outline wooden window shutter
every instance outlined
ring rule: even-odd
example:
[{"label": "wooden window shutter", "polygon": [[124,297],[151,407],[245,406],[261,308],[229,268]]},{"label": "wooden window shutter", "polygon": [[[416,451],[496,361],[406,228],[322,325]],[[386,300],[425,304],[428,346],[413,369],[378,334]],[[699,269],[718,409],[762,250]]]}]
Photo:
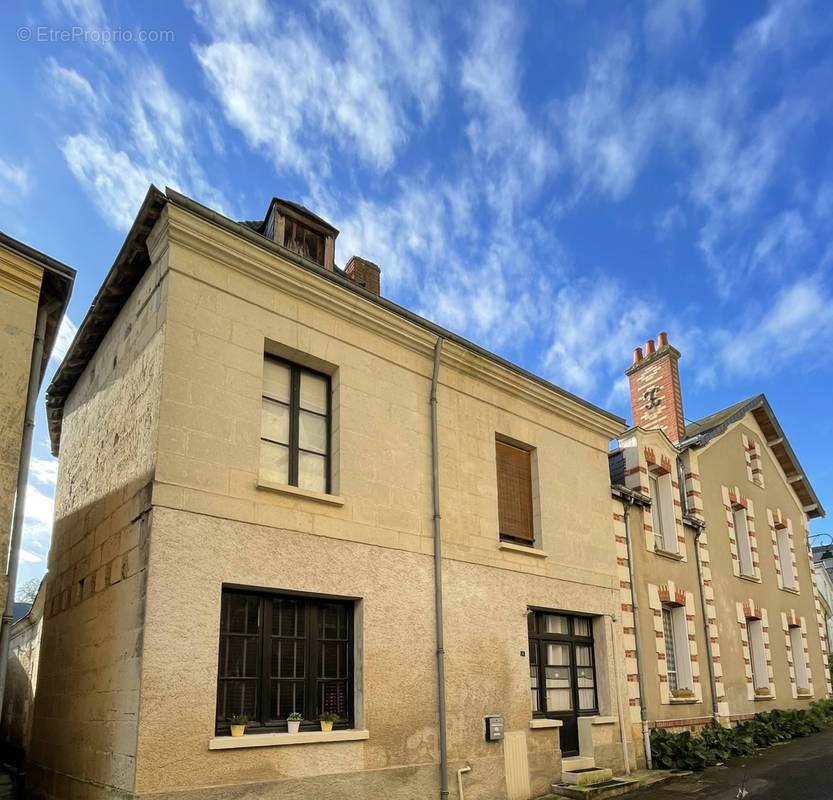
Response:
[{"label": "wooden window shutter", "polygon": [[531,457],[530,452],[496,440],[497,486],[498,500],[499,530],[500,536],[530,543],[534,542],[531,473]]}]

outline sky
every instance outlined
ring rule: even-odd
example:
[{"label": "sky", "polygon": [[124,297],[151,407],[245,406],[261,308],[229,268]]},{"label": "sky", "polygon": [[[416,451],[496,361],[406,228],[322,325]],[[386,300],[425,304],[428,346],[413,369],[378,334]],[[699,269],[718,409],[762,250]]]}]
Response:
[{"label": "sky", "polygon": [[[685,418],[696,419],[760,392],[765,393],[825,508],[831,509],[832,294],[831,11],[829,0],[693,0],[404,3],[347,0],[294,3],[230,0],[117,0],[23,0],[0,7],[0,229],[79,271],[46,384],[113,261],[150,183],[172,187],[235,219],[261,219],[273,195],[299,201],[340,229],[335,259],[342,267],[353,253],[380,264],[383,295],[620,416],[631,419],[625,373],[634,349],[663,330],[679,351]],[[56,474],[39,403],[19,582],[40,577],[46,568]],[[811,521],[811,534],[830,532],[829,520]]]}]

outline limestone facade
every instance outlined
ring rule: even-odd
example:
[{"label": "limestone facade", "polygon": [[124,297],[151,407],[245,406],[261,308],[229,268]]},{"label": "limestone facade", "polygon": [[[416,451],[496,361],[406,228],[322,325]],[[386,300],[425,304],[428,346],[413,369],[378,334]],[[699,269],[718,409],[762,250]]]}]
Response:
[{"label": "limestone facade", "polygon": [[[624,427],[622,421],[407,313],[326,266],[318,266],[176,194],[152,189],[133,234],[143,261],[116,265],[108,281],[133,287],[87,352],[76,376],[71,353],[51,387],[54,445],[60,452],[55,529],[46,586],[43,640],[29,776],[34,797],[213,798],[295,796],[300,798],[423,797],[439,792],[430,397],[434,347],[442,337],[437,400],[449,783],[456,797],[456,769],[471,764],[464,780],[466,798],[524,798],[543,794],[560,778],[563,722],[532,710],[530,614],[574,616],[592,652],[596,696],[582,726],[597,763],[622,772],[626,752],[631,765],[638,763],[629,725],[620,726],[616,699],[628,691],[620,619],[620,575],[610,539],[608,444]],[[216,718],[223,590],[302,598],[330,598],[350,609],[350,720],[332,733],[254,727],[234,741]],[[329,488],[325,492],[281,483],[261,467],[265,358],[277,357],[329,378]],[[520,444],[531,455],[534,545],[501,541],[498,528],[495,440]],[[485,717],[504,717],[505,739],[486,741]],[[105,309],[93,309],[89,331],[106,317]]]}]

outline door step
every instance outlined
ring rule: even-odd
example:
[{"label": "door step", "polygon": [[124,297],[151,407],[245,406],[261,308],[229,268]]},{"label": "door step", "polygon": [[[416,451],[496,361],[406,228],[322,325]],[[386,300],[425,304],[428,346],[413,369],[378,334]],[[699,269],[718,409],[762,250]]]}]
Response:
[{"label": "door step", "polygon": [[595,767],[595,759],[591,756],[573,756],[571,757],[563,758],[561,767],[562,771],[576,771]]},{"label": "door step", "polygon": [[591,767],[579,769],[564,770],[562,766],[562,771],[561,778],[563,783],[574,785],[584,786],[602,783],[613,779],[612,770],[608,768]]},{"label": "door step", "polygon": [[569,798],[573,800],[603,800],[621,795],[634,790],[640,788],[640,781],[632,779],[620,779],[611,778],[598,783],[578,785],[574,785],[566,783],[553,784],[551,788],[554,795]]}]

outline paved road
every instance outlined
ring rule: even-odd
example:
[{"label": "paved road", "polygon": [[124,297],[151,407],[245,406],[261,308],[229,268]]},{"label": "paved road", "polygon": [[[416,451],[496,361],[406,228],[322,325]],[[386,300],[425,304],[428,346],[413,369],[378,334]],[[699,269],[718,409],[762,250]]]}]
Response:
[{"label": "paved road", "polygon": [[784,744],[773,746],[753,756],[732,759],[723,766],[709,768],[688,778],[674,780],[656,787],[634,792],[625,796],[629,800],[683,800],[688,797],[698,800],[736,800],[741,784],[749,791],[746,800],[833,800],[833,732],[827,730],[809,737],[796,739]]}]

